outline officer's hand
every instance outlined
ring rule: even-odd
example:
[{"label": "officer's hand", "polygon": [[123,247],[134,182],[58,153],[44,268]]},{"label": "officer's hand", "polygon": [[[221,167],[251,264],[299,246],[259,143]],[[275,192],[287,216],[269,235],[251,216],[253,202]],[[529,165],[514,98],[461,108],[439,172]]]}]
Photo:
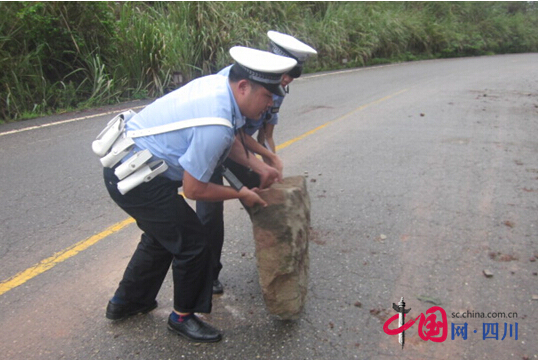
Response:
[{"label": "officer's hand", "polygon": [[257,204],[261,204],[264,208],[268,204],[257,194],[258,188],[249,189],[246,187],[242,187],[239,192],[239,198],[243,203],[244,205],[248,207],[252,207]]},{"label": "officer's hand", "polygon": [[259,174],[260,178],[260,188],[264,189],[272,185],[273,183],[282,181],[282,177],[278,170],[264,163],[263,162],[264,165],[258,174]]},{"label": "officer's hand", "polygon": [[265,163],[270,166],[274,168],[278,171],[279,175],[279,180],[277,181],[281,181],[283,177],[283,163],[281,159],[278,155],[274,154],[271,158],[267,157],[262,157]]}]

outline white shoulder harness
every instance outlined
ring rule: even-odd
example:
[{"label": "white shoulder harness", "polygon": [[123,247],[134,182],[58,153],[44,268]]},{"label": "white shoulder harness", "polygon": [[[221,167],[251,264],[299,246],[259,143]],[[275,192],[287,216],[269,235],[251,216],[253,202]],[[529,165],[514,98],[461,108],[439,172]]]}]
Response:
[{"label": "white shoulder harness", "polygon": [[213,125],[222,125],[233,129],[233,126],[230,121],[224,118],[216,117],[204,117],[198,118],[184,120],[159,126],[145,129],[127,131],[126,133],[127,137],[134,138],[152,135],[159,134],[181,129],[198,126]]},{"label": "white shoulder harness", "polygon": [[[92,149],[96,155],[100,157],[101,164],[105,167],[112,168],[130,152],[135,144],[132,138],[142,137],[174,131],[191,127],[213,125],[220,125],[232,128],[234,127],[228,119],[217,117],[206,117],[189,119],[154,127],[144,129],[128,131],[125,130],[125,124],[136,114],[133,110],[129,110],[118,115],[112,119],[92,143]],[[149,163],[153,155],[146,149],[136,153],[115,169],[115,173],[119,180],[118,185],[118,189],[121,194],[125,194],[135,187],[144,182],[148,182],[168,169],[167,165],[163,160],[159,160]]]}]

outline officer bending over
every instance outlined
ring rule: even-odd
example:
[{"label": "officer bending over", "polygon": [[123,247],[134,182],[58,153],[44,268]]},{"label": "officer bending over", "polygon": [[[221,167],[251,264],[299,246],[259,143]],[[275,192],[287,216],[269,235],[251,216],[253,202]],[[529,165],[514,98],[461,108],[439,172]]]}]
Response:
[{"label": "officer bending over", "polygon": [[[272,95],[282,93],[280,82],[283,74],[296,65],[295,60],[266,52],[242,47],[234,47],[229,51],[235,61],[229,76],[213,75],[199,78],[156,100],[126,122],[127,133],[193,119],[223,119],[231,125],[204,125],[134,138],[134,148],[121,162],[125,162],[137,152],[149,150],[153,160],[163,160],[168,167],[164,173],[127,191],[118,189],[119,180],[116,171],[121,163],[111,168],[104,168],[104,180],[111,198],[136,221],[143,234],[113,297],[109,302],[106,311],[106,318],[117,320],[141,313],[147,313],[157,307],[156,297],[168,270],[172,266],[174,289],[174,308],[168,319],[168,329],[195,342],[215,342],[221,340],[221,333],[198,318],[194,313],[210,313],[212,304],[212,274],[210,245],[206,228],[202,226],[195,212],[178,192],[180,186],[187,198],[212,202],[238,198],[247,206],[266,205],[255,190],[244,187],[239,190],[209,182],[214,170],[228,156],[244,166],[252,166],[252,160],[246,159],[243,149],[234,145],[236,131],[243,126],[246,118],[259,118],[273,103]],[[274,177],[270,170],[266,166],[266,177]]]}]

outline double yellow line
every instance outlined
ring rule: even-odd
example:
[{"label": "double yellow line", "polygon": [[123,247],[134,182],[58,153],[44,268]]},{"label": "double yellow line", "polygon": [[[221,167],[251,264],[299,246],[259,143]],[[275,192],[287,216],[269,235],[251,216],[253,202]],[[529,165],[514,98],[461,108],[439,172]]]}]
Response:
[{"label": "double yellow line", "polygon": [[[31,267],[0,283],[0,295],[1,295],[16,287],[21,285],[33,278],[52,268],[56,265],[74,256],[100,241],[108,236],[117,232],[134,222],[134,219],[129,218],[109,227],[100,233],[89,238],[79,242],[68,248],[56,253],[52,256],[45,259]],[[402,93],[409,89],[405,89],[370,103],[361,106],[339,117],[282,144],[277,146],[277,150],[283,149],[298,141],[311,135],[333,123],[344,119],[370,106],[378,104]]]}]

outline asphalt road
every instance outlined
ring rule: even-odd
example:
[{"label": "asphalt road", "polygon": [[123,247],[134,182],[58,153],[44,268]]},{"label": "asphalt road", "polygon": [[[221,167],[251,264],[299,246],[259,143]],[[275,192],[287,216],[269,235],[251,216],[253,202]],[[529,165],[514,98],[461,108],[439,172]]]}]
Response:
[{"label": "asphalt road", "polygon": [[[250,220],[236,200],[225,204],[226,237],[221,278],[225,288],[224,295],[214,297],[212,314],[202,316],[225,333],[222,343],[201,345],[188,342],[166,330],[166,320],[172,305],[171,279],[166,280],[158,297],[159,307],[149,314],[114,323],[104,317],[105,308],[139,239],[140,231],[109,198],[103,185],[100,164],[91,151],[90,143],[116,111],[125,107],[140,107],[139,103],[0,126],[0,222],[0,359],[466,359],[537,359],[538,311],[538,54],[512,55],[428,61],[309,75],[295,81],[281,111],[281,120],[275,135],[287,175],[306,175],[312,204],[312,228],[310,238],[310,287],[305,310],[298,321],[280,321],[267,313],[259,288]],[[410,311],[406,319],[418,321],[407,330],[404,350],[398,343],[398,336],[385,334],[383,324],[396,313],[391,307],[403,296]],[[426,324],[420,324],[420,313],[429,318]]]}]

